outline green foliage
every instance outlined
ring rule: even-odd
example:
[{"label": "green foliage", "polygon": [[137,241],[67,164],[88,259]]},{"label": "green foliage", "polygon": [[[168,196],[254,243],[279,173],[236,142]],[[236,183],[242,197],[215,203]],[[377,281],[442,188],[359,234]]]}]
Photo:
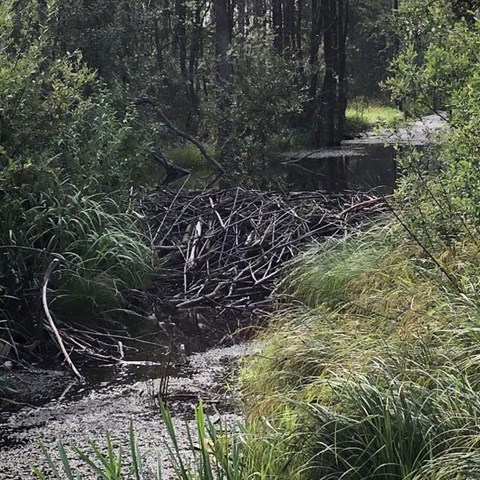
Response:
[{"label": "green foliage", "polygon": [[295,74],[289,61],[280,56],[272,55],[270,48],[273,38],[257,33],[248,37],[232,51],[235,74],[233,81],[226,91],[217,93],[223,98],[208,105],[206,126],[215,125],[214,129],[219,130],[220,154],[226,155],[222,162],[228,162],[229,172],[233,177],[231,181],[239,180],[246,184],[259,173],[265,178],[269,175],[261,169],[268,169],[266,162],[279,147],[279,137],[287,137],[295,121],[299,119],[305,98],[292,87],[295,82]]},{"label": "green foliage", "polygon": [[49,56],[48,32],[36,33],[32,25],[7,2],[0,11],[0,22],[4,27],[0,43],[0,249],[0,339],[27,346],[36,339],[43,339],[39,292],[47,266],[53,258],[61,259],[60,268],[54,273],[50,283],[56,293],[50,298],[52,311],[61,320],[78,320],[121,305],[129,291],[142,286],[150,274],[153,264],[153,254],[144,239],[137,219],[129,213],[136,205],[135,196],[128,191],[133,184],[151,176],[146,162],[148,142],[132,128],[137,115],[133,106],[121,114],[115,110],[110,94],[105,91],[95,72],[86,66],[80,53],[72,53],[56,59]]},{"label": "green foliage", "polygon": [[[202,168],[206,167],[205,163],[206,161],[197,147],[190,143],[179,146],[177,146],[166,153],[168,157],[175,164],[188,169]],[[215,149],[210,145],[206,145],[207,152],[212,156],[215,156]]]},{"label": "green foliage", "polygon": [[[448,13],[438,7],[438,2],[433,2],[431,9],[427,12],[417,12],[418,6],[407,8],[401,14],[403,42],[403,47],[393,62],[391,67],[394,75],[386,81],[394,99],[400,102],[412,114],[424,113],[425,111],[446,109],[450,111],[456,104],[453,96],[468,83],[472,71],[478,62],[476,55],[478,44],[478,27],[468,25],[463,21],[458,21],[452,24]],[[424,22],[412,25],[418,15],[423,15]]]},{"label": "green foliage", "polygon": [[249,426],[257,435],[271,440],[258,444],[264,458],[272,454],[284,459],[284,466],[279,465],[275,478],[319,479],[348,478],[361,480],[378,478],[421,479],[427,478],[468,479],[478,457],[479,434],[475,425],[478,414],[480,379],[477,361],[478,309],[476,300],[478,252],[473,241],[465,242],[454,257],[449,250],[433,252],[466,293],[459,294],[433,260],[418,245],[402,236],[397,225],[370,230],[350,240],[325,245],[299,259],[283,289],[296,300],[297,307],[278,310],[263,339],[267,343],[262,352],[247,360],[242,375]]},{"label": "green foliage", "polygon": [[444,110],[449,130],[442,132],[442,143],[421,152],[412,152],[399,158],[404,173],[397,198],[406,225],[429,247],[440,243],[455,248],[455,244],[465,236],[474,237],[479,223],[480,179],[477,166],[480,145],[478,131],[480,120],[478,105],[480,99],[478,94],[480,73],[480,65],[477,53],[480,47],[480,22],[460,9],[456,2],[432,2],[428,4],[412,1],[404,2],[399,14],[399,34],[402,40],[403,47],[393,65],[394,74],[387,83],[393,95],[411,113],[417,114],[429,110]]},{"label": "green foliage", "polygon": [[376,101],[385,96],[381,89],[381,84],[385,79],[389,63],[395,54],[395,41],[391,26],[392,4],[381,0],[356,0],[350,4],[349,17],[349,28],[347,50],[349,69],[349,95],[354,99],[360,96]]}]

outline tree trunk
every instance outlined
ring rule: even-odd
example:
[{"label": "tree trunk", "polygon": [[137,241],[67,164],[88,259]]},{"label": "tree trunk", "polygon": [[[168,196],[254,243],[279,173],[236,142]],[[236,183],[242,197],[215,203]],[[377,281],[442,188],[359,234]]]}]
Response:
[{"label": "tree trunk", "polygon": [[154,28],[155,55],[158,69],[161,74],[165,76],[164,81],[166,80],[165,70],[164,51],[168,42],[171,25],[170,16],[170,4],[169,0],[162,0],[162,6],[160,10],[160,16],[155,19]]},{"label": "tree trunk", "polygon": [[231,39],[230,37],[228,0],[214,0],[215,32],[215,39],[217,63],[217,82],[221,87],[225,87],[229,83],[232,71],[231,64],[228,57],[228,50],[230,46]]},{"label": "tree trunk", "polygon": [[321,0],[321,15],[323,19],[323,45],[325,69],[323,83],[315,117],[315,143],[322,146],[330,146],[339,145],[343,138],[345,127],[345,113],[347,104],[346,87],[346,54],[347,16],[348,0]]},{"label": "tree trunk", "polygon": [[283,19],[282,4],[282,0],[272,0],[272,25],[274,37],[274,49],[277,54],[283,52],[284,45],[283,32]]},{"label": "tree trunk", "polygon": [[[311,0],[311,22],[310,33],[309,56],[310,75],[309,88],[309,93],[306,108],[306,117],[311,121],[313,121],[316,114],[318,79],[319,72],[318,55],[322,37],[321,34],[324,19],[322,9],[322,3],[327,0]],[[326,21],[324,25],[328,25]]]},{"label": "tree trunk", "polygon": [[200,54],[202,38],[202,8],[203,2],[200,0],[196,0],[195,4],[194,19],[192,38],[190,49],[189,62],[189,72],[187,90],[188,94],[188,98],[195,110],[198,109],[199,100],[195,86],[195,80],[197,71],[198,59]]},{"label": "tree trunk", "polygon": [[[218,88],[217,93],[217,106],[222,115],[228,109],[229,103],[227,88],[231,79],[232,67],[228,55],[228,50],[230,46],[231,38],[229,15],[229,0],[214,0],[215,36],[216,55],[217,59],[216,78]],[[223,121],[220,122],[218,129],[217,137],[218,148],[223,159],[230,158],[230,149],[228,143],[228,139],[230,128],[230,121],[228,116],[223,115]]]},{"label": "tree trunk", "polygon": [[335,71],[337,80],[337,98],[335,112],[336,121],[335,144],[339,145],[343,139],[345,134],[345,114],[347,107],[347,88],[346,65],[346,45],[347,37],[348,15],[348,0],[337,0],[337,63]]},{"label": "tree trunk", "polygon": [[238,31],[240,35],[244,36],[246,32],[246,1],[244,0],[238,0],[237,3],[237,17]]},{"label": "tree trunk", "polygon": [[296,38],[295,31],[295,0],[283,0],[282,4],[283,20],[283,43],[285,48],[293,49],[295,45]]},{"label": "tree trunk", "polygon": [[337,86],[337,81],[335,76],[336,52],[336,45],[335,12],[335,0],[323,0],[322,16],[324,20],[325,27],[323,36],[325,69],[324,78],[320,96],[319,127],[317,134],[320,145],[333,146],[335,143],[335,110]]},{"label": "tree trunk", "polygon": [[176,0],[175,4],[176,24],[175,28],[176,40],[176,45],[178,50],[178,54],[181,74],[185,82],[187,81],[187,65],[186,61],[187,57],[187,44],[186,21],[186,0]]}]

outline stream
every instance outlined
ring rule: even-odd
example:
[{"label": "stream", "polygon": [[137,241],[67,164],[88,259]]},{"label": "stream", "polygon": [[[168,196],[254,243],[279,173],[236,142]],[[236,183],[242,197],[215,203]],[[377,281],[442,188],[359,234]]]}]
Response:
[{"label": "stream", "polygon": [[[103,446],[106,433],[110,433],[114,445],[128,451],[128,426],[131,418],[135,424],[141,451],[161,450],[165,471],[165,478],[173,478],[173,473],[169,470],[165,445],[167,435],[154,400],[162,382],[168,378],[167,398],[183,448],[186,448],[186,424],[193,425],[193,409],[200,398],[204,400],[208,412],[213,415],[221,414],[229,422],[241,420],[233,373],[239,360],[254,347],[242,338],[229,335],[229,331],[210,334],[210,327],[198,321],[198,313],[193,308],[189,315],[195,319],[168,317],[151,317],[135,335],[144,339],[129,360],[140,363],[106,365],[90,364],[83,365],[84,383],[78,383],[67,372],[32,368],[27,371],[16,371],[6,364],[0,376],[15,381],[23,392],[24,406],[16,411],[0,412],[0,480],[26,480],[34,478],[29,465],[43,466],[45,462],[38,443],[43,443],[49,451],[55,452],[57,441],[72,442],[83,448],[88,448],[88,440],[94,440]],[[395,158],[398,152],[410,145],[418,147],[428,144],[444,124],[439,116],[433,115],[395,132],[370,132],[355,140],[347,141],[340,148],[295,152],[284,155],[278,166],[279,174],[285,179],[288,189],[295,191],[325,190],[331,192],[348,189],[374,190],[389,194],[394,190],[398,174]],[[176,346],[172,357],[166,362],[166,353],[173,342]],[[229,340],[217,345],[222,338]]]}]

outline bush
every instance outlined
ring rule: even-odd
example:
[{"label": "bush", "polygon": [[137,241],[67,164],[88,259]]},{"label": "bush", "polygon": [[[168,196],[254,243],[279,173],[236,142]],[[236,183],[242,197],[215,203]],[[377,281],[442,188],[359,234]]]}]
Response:
[{"label": "bush", "polygon": [[478,126],[480,122],[479,93],[480,64],[477,53],[480,46],[480,22],[469,16],[458,17],[458,12],[447,2],[428,5],[411,0],[405,3],[400,12],[403,28],[400,32],[404,45],[393,66],[394,75],[387,82],[393,95],[411,113],[430,111],[443,111],[450,130],[442,132],[442,142],[434,147],[421,152],[413,152],[400,158],[403,175],[398,196],[400,209],[407,225],[427,245],[443,244],[455,249],[455,244],[465,236],[475,237],[480,219],[480,178],[477,165],[480,146]]},{"label": "bush", "polygon": [[48,32],[30,37],[27,29],[14,29],[10,1],[0,7],[0,24],[3,28],[0,39],[0,209],[0,339],[12,349],[16,343],[27,346],[38,345],[43,338],[39,293],[45,271],[53,257],[61,260],[61,267],[53,276],[50,285],[56,294],[51,303],[52,311],[61,321],[82,319],[123,304],[130,289],[142,287],[151,272],[153,255],[143,237],[138,220],[126,211],[135,207],[135,197],[128,189],[143,178],[153,178],[146,163],[148,144],[142,137],[133,132],[132,123],[136,115],[135,108],[129,108],[121,115],[113,108],[113,102],[97,78],[96,74],[85,65],[80,53],[72,53],[55,60],[49,54]]},{"label": "bush", "polygon": [[53,276],[50,285],[56,294],[50,308],[63,321],[81,320],[102,312],[125,304],[125,296],[132,289],[144,285],[153,268],[153,255],[133,217],[127,215],[113,199],[105,195],[87,196],[71,185],[61,184],[57,193],[49,192],[20,196],[13,200],[12,196],[0,208],[0,243],[1,247],[0,271],[4,273],[0,279],[1,302],[5,311],[11,312],[4,327],[9,329],[18,343],[29,344],[36,338],[42,338],[41,307],[38,293],[43,281],[43,276],[52,258],[60,258],[60,268]]}]

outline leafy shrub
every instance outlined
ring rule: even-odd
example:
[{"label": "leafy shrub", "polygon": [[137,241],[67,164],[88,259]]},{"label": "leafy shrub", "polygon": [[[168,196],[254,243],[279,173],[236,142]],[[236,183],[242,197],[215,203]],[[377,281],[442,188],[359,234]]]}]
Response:
[{"label": "leafy shrub", "polygon": [[400,12],[401,27],[400,32],[404,45],[393,66],[394,75],[387,82],[393,95],[411,113],[442,110],[450,129],[441,133],[442,138],[438,145],[420,152],[413,152],[400,158],[403,176],[398,197],[403,216],[410,229],[427,245],[434,245],[439,242],[452,247],[465,236],[475,237],[480,218],[480,178],[478,168],[478,153],[480,148],[478,127],[480,123],[479,94],[480,65],[477,53],[480,46],[480,22],[472,17],[458,16],[458,12],[447,2],[436,2],[427,5],[413,0],[405,3]]},{"label": "leafy shrub", "polygon": [[53,312],[62,320],[88,317],[107,309],[121,305],[128,291],[142,286],[151,271],[153,255],[143,237],[138,221],[126,211],[135,207],[135,196],[129,192],[131,185],[151,176],[147,164],[148,142],[133,131],[132,124],[136,115],[135,108],[128,108],[121,114],[114,109],[112,100],[97,78],[96,74],[85,65],[81,55],[75,52],[54,60],[49,53],[48,32],[31,36],[27,27],[19,29],[14,25],[11,2],[5,2],[0,8],[0,22],[2,29],[0,40],[0,255],[0,338],[12,344],[38,344],[32,340],[43,338],[39,293],[45,271],[52,258],[61,259],[61,268],[54,274],[50,283],[57,295],[51,303]]}]

